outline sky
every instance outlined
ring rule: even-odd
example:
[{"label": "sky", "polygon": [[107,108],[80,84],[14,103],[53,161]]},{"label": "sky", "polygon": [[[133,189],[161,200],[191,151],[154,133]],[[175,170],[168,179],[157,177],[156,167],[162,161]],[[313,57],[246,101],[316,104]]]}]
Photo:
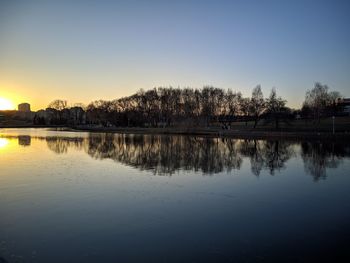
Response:
[{"label": "sky", "polygon": [[200,88],[207,85],[239,91],[249,97],[253,88],[260,83],[265,96],[269,95],[271,88],[275,87],[278,94],[288,101],[287,105],[294,108],[300,107],[307,89],[311,89],[316,81],[326,84],[333,90],[339,91],[346,97],[350,97],[350,1],[296,1],[250,1],[204,1],[151,1],[78,1],[32,1],[0,0],[0,97],[11,99],[14,103],[29,102],[34,110],[45,108],[53,99],[64,99],[71,103],[86,103],[98,99],[113,99],[130,95],[141,89],[145,90],[161,86],[186,87]]}]

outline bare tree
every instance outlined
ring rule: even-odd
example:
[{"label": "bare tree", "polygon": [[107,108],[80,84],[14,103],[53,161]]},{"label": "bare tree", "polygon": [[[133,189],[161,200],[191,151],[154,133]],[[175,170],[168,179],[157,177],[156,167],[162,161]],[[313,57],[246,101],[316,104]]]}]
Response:
[{"label": "bare tree", "polygon": [[250,99],[248,98],[241,97],[239,101],[240,108],[240,112],[243,116],[245,120],[245,124],[247,127],[247,120],[249,116],[250,112]]},{"label": "bare tree", "polygon": [[48,105],[48,108],[50,108],[60,111],[67,108],[67,101],[65,100],[61,100],[57,99],[53,101]]},{"label": "bare tree", "polygon": [[277,97],[276,91],[274,87],[271,91],[269,98],[266,99],[266,110],[267,112],[274,121],[275,123],[275,128],[278,129],[279,127],[279,122],[282,117],[282,116],[284,113],[283,112],[285,109],[286,100],[284,100],[280,97]]},{"label": "bare tree", "polygon": [[252,94],[250,106],[251,112],[254,118],[254,128],[256,127],[261,115],[262,115],[265,109],[265,104],[263,94],[261,90],[261,86],[259,85],[253,89]]},{"label": "bare tree", "polygon": [[84,110],[86,110],[87,106],[85,104],[81,103],[75,103],[74,102],[73,107],[79,107],[83,109]]},{"label": "bare tree", "polygon": [[242,94],[239,92],[233,92],[232,90],[228,90],[225,95],[224,98],[223,102],[224,106],[223,113],[225,115],[229,115],[231,116],[238,115],[241,108],[241,104]]},{"label": "bare tree", "polygon": [[329,91],[329,87],[318,82],[316,82],[314,88],[306,92],[305,100],[303,106],[305,108],[310,108],[313,113],[313,116],[315,120],[319,123],[322,115],[326,115],[325,111],[327,107],[332,107],[332,105],[335,106],[336,102],[337,99],[341,97],[340,93],[336,91],[328,92]]}]

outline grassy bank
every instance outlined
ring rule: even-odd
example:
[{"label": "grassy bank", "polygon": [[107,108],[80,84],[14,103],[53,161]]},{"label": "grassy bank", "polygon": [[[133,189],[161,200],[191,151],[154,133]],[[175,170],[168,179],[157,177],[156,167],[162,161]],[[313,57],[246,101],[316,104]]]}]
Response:
[{"label": "grassy bank", "polygon": [[344,132],[339,132],[334,134],[327,132],[298,132],[276,131],[242,130],[225,130],[213,128],[81,128],[79,129],[77,128],[73,130],[79,131],[102,132],[108,132],[130,134],[158,134],[181,135],[209,136],[216,137],[227,137],[245,139],[261,139],[276,138],[280,139],[284,138],[301,139],[329,139],[346,140],[350,140],[350,133]]},{"label": "grassy bank", "polygon": [[77,130],[81,130],[99,132],[110,132],[136,134],[184,134],[189,135],[218,136],[238,138],[278,138],[313,139],[331,139],[350,140],[350,117],[339,117],[335,119],[335,134],[333,134],[333,122],[332,118],[327,118],[323,119],[319,122],[315,122],[311,120],[295,120],[289,123],[282,123],[277,131],[272,123],[265,123],[262,120],[256,128],[254,128],[254,122],[238,122],[232,123],[231,127],[229,130],[221,128],[220,124],[214,124],[209,127],[178,127],[156,128],[143,128],[127,127],[119,128],[113,127],[109,128],[97,127],[76,127]]},{"label": "grassy bank", "polygon": [[[155,128],[131,127],[107,127],[89,126],[85,125],[74,127],[66,127],[67,130],[74,131],[107,132],[131,134],[163,134],[186,135],[241,138],[253,138],[258,139],[277,138],[306,139],[311,140],[323,139],[350,140],[350,117],[340,117],[335,119],[335,134],[333,134],[333,120],[329,118],[321,120],[320,123],[314,122],[311,120],[296,120],[290,123],[282,123],[279,129],[277,131],[273,124],[264,124],[262,120],[257,127],[253,129],[253,123],[236,122],[231,124],[231,129],[222,129],[219,124],[214,124],[209,127],[177,127]],[[22,123],[8,124],[0,124],[0,128],[62,128],[63,126],[44,125],[38,126],[28,123]]]}]

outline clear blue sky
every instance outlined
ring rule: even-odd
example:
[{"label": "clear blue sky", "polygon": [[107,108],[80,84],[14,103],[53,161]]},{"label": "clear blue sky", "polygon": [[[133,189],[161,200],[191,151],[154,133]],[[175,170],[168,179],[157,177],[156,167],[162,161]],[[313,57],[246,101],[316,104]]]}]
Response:
[{"label": "clear blue sky", "polygon": [[88,102],[95,99],[112,99],[132,94],[140,88],[149,89],[155,86],[193,87],[198,88],[207,85],[243,91],[243,95],[250,95],[252,88],[258,84],[262,85],[265,97],[269,94],[272,87],[276,87],[278,93],[287,99],[289,106],[299,107],[304,98],[306,90],[312,88],[316,81],[326,84],[346,96],[350,96],[350,1],[160,1],[0,1],[0,97],[9,97],[18,101],[28,100],[36,109],[46,106],[52,99],[61,98],[73,102]]}]

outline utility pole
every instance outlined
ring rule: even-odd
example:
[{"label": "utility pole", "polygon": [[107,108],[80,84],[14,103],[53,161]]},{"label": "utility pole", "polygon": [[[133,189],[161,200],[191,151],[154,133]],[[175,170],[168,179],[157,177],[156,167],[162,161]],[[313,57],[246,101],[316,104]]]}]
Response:
[{"label": "utility pole", "polygon": [[335,116],[332,116],[333,128],[333,134],[335,134]]}]

